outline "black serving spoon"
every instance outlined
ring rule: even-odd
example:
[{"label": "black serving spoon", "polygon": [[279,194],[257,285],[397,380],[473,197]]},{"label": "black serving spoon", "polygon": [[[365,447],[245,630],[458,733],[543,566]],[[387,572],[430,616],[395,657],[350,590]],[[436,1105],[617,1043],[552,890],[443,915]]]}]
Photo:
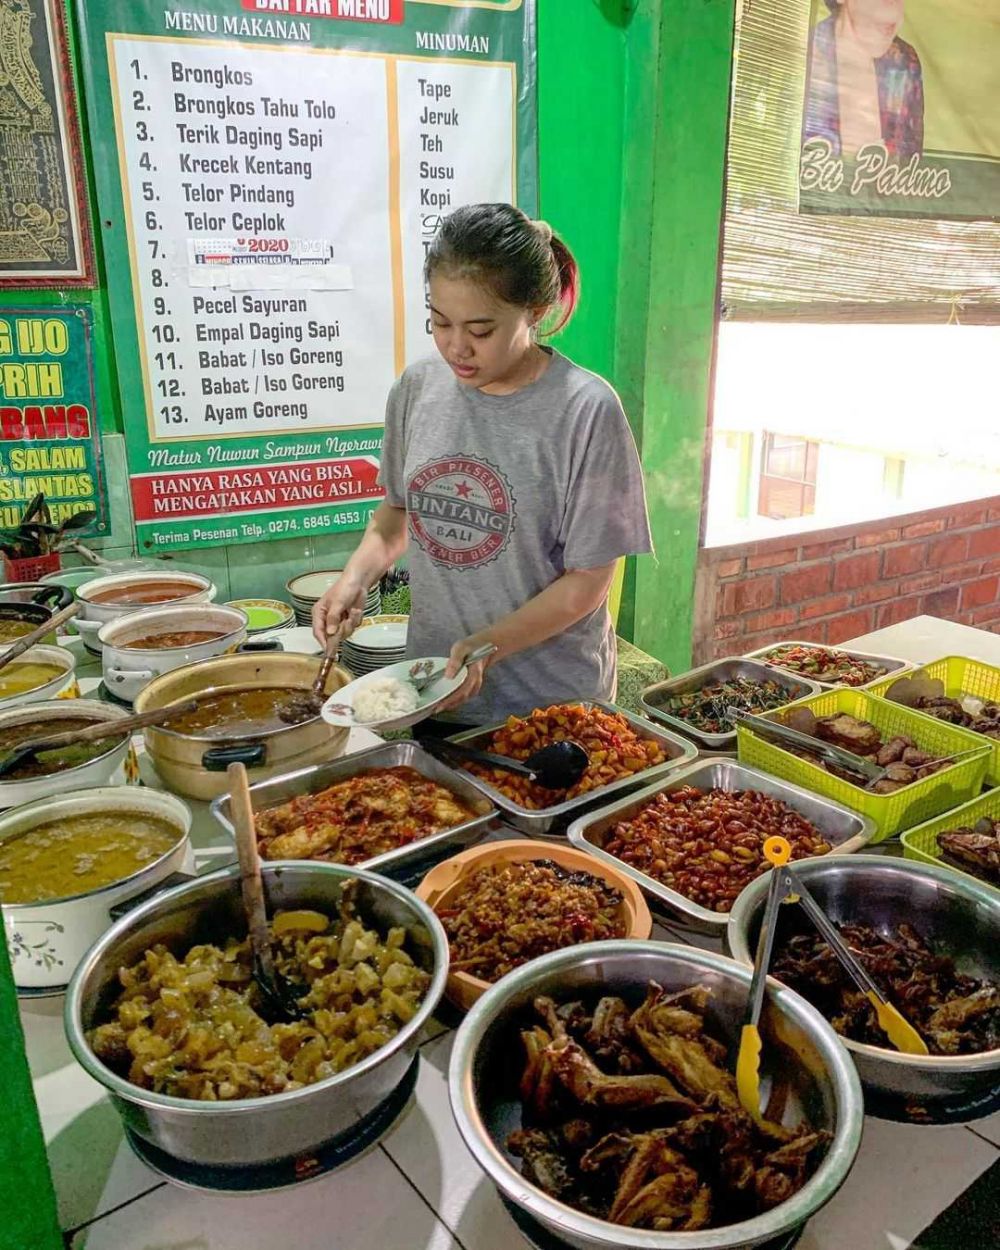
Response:
[{"label": "black serving spoon", "polygon": [[420,745],[431,754],[448,763],[455,759],[481,763],[527,777],[543,789],[561,791],[569,790],[581,779],[590,762],[587,752],[577,742],[565,741],[550,744],[534,752],[523,762],[507,757],[480,751],[452,741],[436,739],[420,739]]}]

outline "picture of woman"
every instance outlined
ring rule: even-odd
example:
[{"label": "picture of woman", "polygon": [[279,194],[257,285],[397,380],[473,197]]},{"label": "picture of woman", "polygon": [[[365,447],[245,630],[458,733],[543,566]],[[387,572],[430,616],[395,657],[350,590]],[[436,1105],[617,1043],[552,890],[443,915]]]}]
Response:
[{"label": "picture of woman", "polygon": [[812,38],[803,139],[827,138],[836,155],[852,157],[867,144],[882,142],[890,154],[902,161],[923,153],[924,99],[921,64],[915,49],[897,35],[904,16],[904,0],[825,0],[832,14],[815,25]]},{"label": "picture of woman", "polygon": [[539,340],[565,325],[576,306],[579,270],[567,246],[550,228],[507,203],[461,207],[444,220],[431,245],[425,266],[436,354],[407,367],[388,395],[380,478],[387,494],[341,578],[313,609],[314,630],[319,641],[351,631],[361,618],[367,589],[406,551],[413,597],[407,645],[410,656],[448,655],[455,674],[468,654],[487,643],[497,648],[489,660],[470,664],[468,677],[451,702],[464,722],[482,725],[559,701],[614,698],[617,648],[607,600],[619,557],[651,551],[640,461],[620,400],[608,384]]}]

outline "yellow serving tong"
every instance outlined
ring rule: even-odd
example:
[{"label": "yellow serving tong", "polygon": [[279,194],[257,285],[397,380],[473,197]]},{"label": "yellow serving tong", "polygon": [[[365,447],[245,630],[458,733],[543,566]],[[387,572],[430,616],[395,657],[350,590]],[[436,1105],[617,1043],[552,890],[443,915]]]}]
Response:
[{"label": "yellow serving tong", "polygon": [[737,1090],[741,1105],[755,1119],[761,1119],[759,1079],[759,1064],[762,1045],[759,1023],[773,947],[778,912],[782,902],[799,903],[830,947],[846,971],[873,1005],[880,1026],[894,1046],[902,1053],[924,1055],[929,1053],[926,1044],[917,1031],[883,995],[870,975],[851,953],[830,920],[790,867],[791,847],[784,837],[774,836],[766,840],[762,849],[764,856],[772,866],[769,890],[756,950],[749,1002],[741,1036],[736,1068]]}]

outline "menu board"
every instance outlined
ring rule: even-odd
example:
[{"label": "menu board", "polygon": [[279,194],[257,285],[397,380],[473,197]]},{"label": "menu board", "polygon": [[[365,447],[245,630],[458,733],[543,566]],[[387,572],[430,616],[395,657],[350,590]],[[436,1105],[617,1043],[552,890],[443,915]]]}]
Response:
[{"label": "menu board", "polygon": [[443,215],[465,202],[505,200],[535,212],[534,72],[531,4],[360,0],[210,0],[184,7],[114,0],[80,6],[91,74],[92,132],[114,138],[96,163],[136,522],[141,547],[159,550],[361,529],[382,495],[376,483],[384,402],[391,384],[407,363],[433,349],[422,263]]},{"label": "menu board", "polygon": [[29,502],[42,492],[53,524],[58,526],[81,511],[93,509],[97,515],[91,525],[74,532],[75,536],[106,531],[108,512],[101,456],[100,426],[94,378],[93,311],[87,304],[63,305],[58,308],[0,306],[0,527],[16,528]]}]

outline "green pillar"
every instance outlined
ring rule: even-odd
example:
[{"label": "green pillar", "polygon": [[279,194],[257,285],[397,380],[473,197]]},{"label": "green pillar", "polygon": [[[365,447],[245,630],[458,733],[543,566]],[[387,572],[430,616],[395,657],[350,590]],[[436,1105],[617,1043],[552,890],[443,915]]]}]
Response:
[{"label": "green pillar", "polygon": [[53,1189],[27,1061],[16,996],[6,944],[0,935],[0,1086],[3,1090],[3,1115],[0,1124],[0,1250],[62,1250],[63,1241],[58,1222],[55,1194]]},{"label": "green pillar", "polygon": [[691,664],[694,583],[700,534],[706,443],[716,332],[720,244],[736,0],[640,0],[630,23],[625,122],[626,148],[624,161],[616,376],[639,436],[657,558],[637,560],[627,586],[621,633],[630,629],[635,643],[679,672]]}]

